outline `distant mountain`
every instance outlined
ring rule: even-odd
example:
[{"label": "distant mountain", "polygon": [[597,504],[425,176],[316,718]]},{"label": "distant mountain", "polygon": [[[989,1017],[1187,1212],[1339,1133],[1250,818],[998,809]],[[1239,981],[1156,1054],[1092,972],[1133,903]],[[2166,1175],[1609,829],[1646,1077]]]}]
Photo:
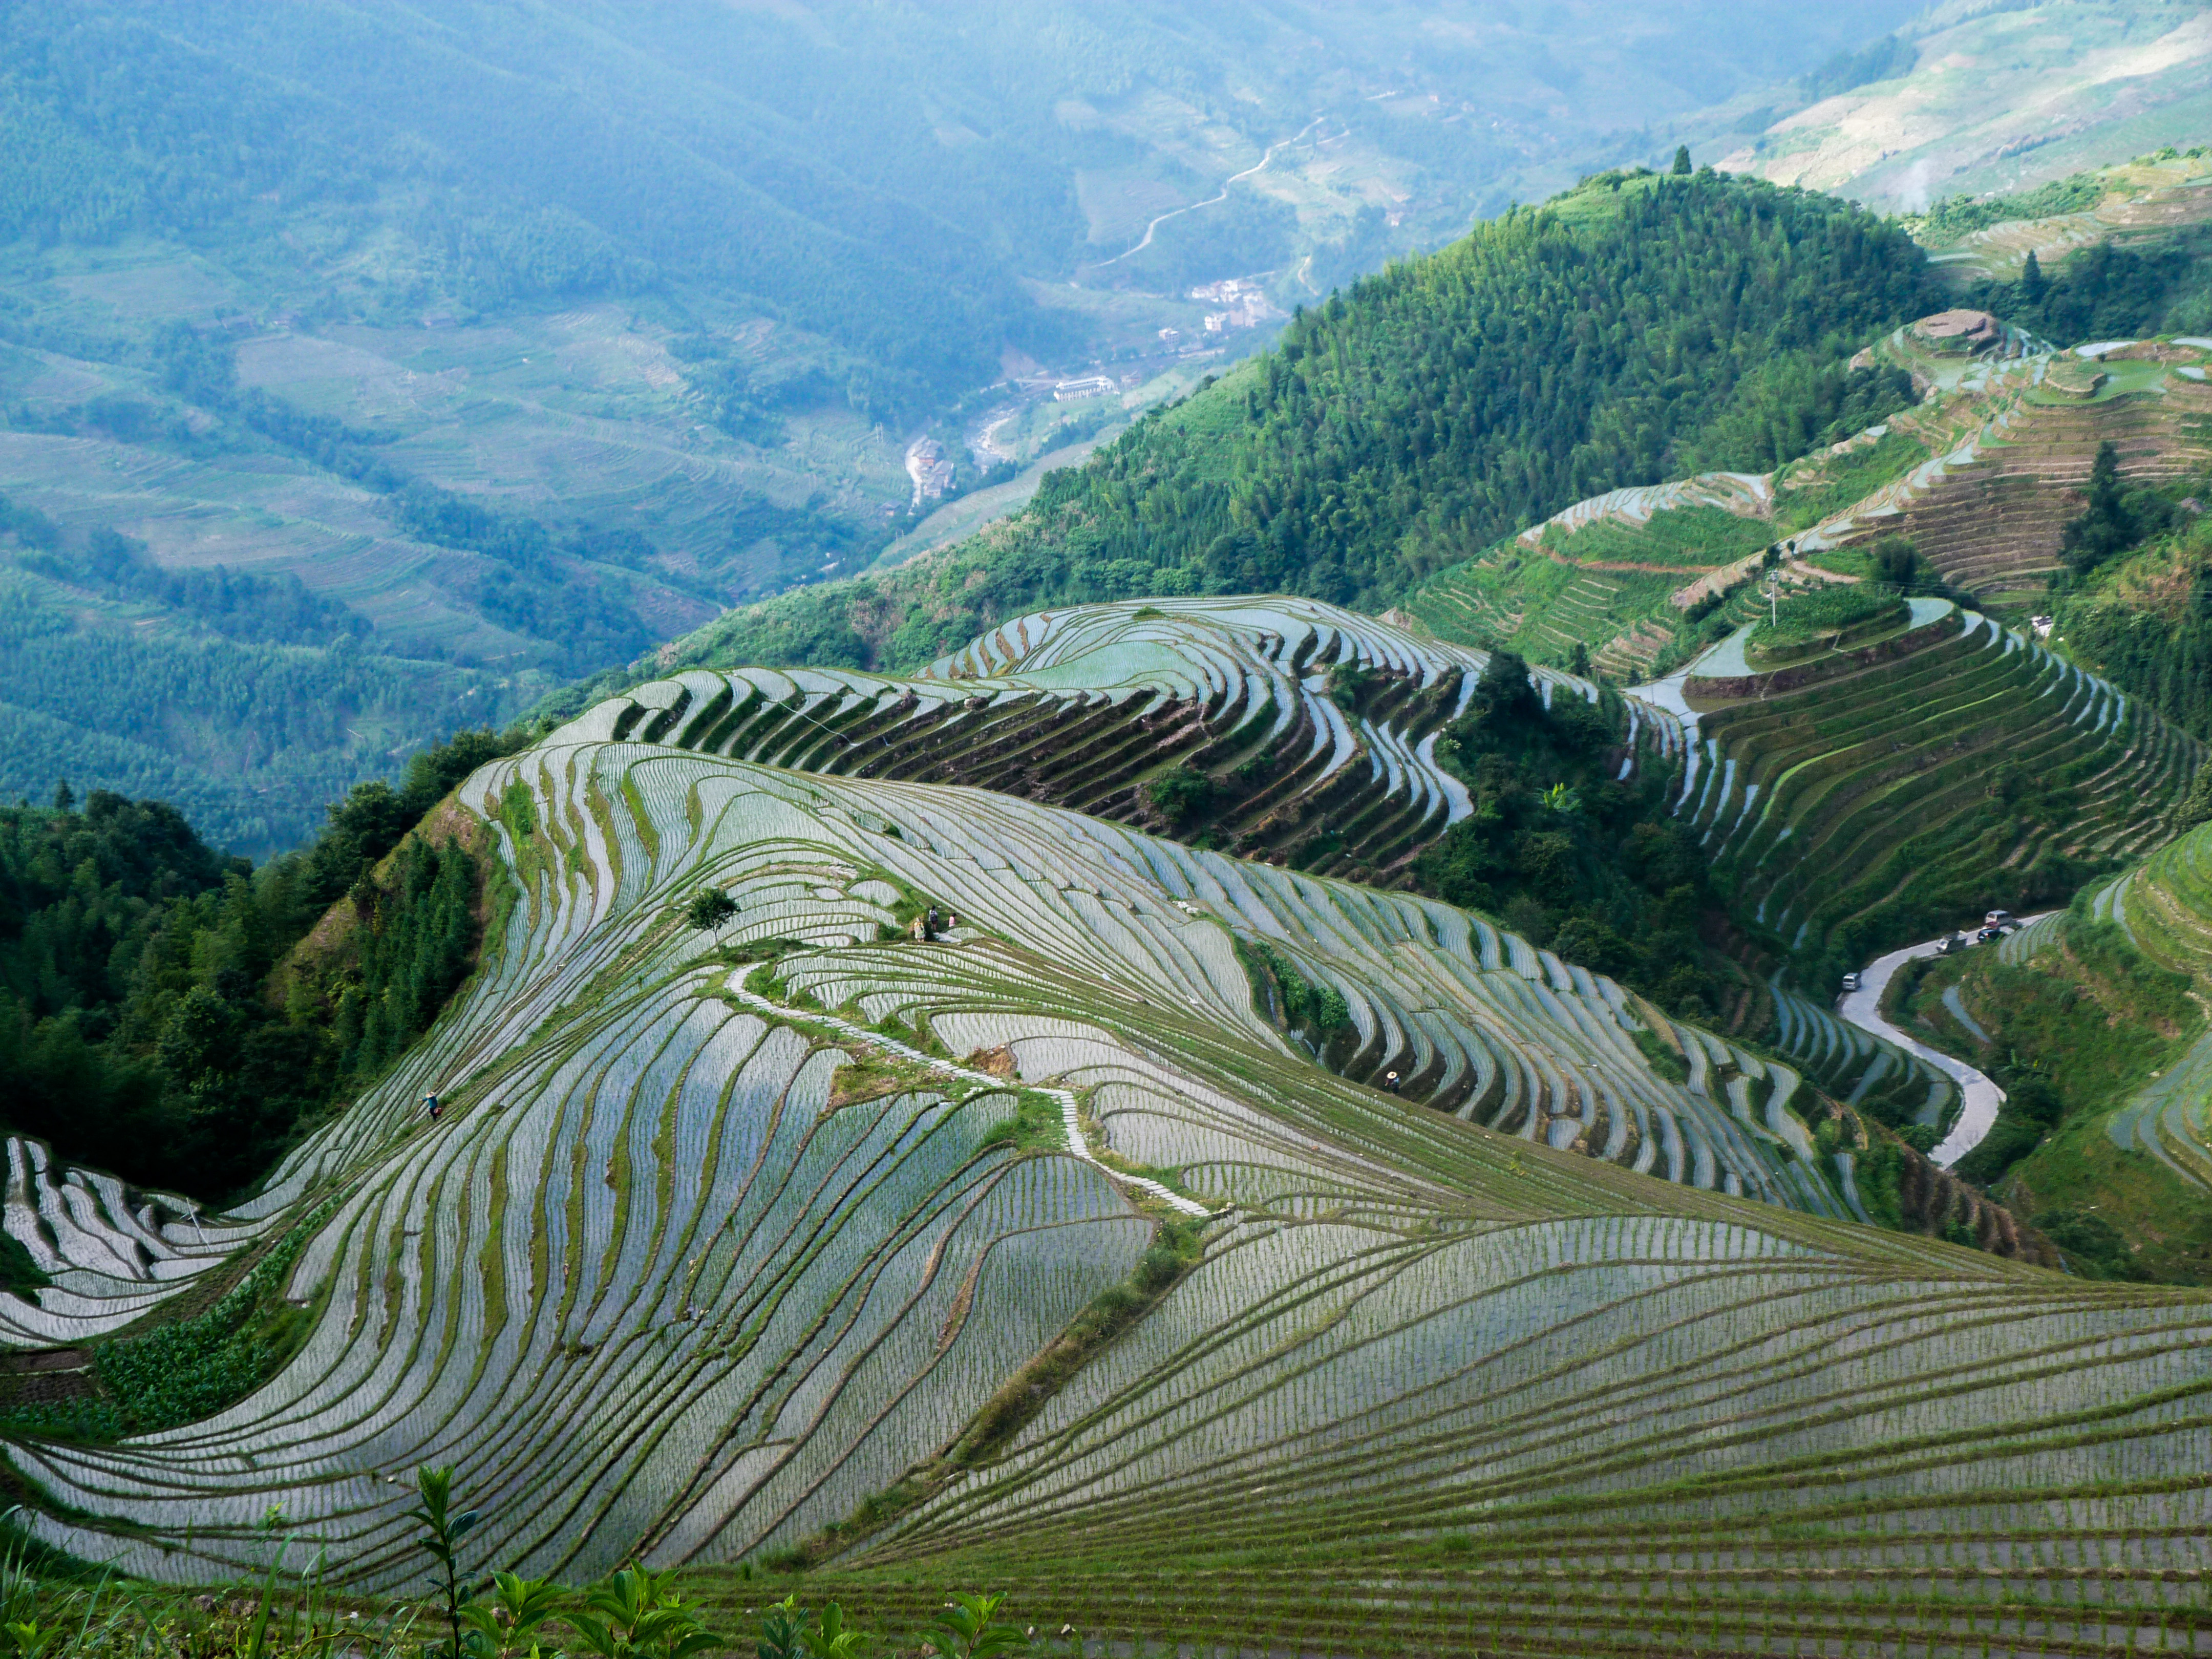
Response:
[{"label": "distant mountain", "polygon": [[1806,105],[1777,119],[1773,106],[1735,118],[1735,137],[1723,137],[1719,118],[1697,124],[1729,149],[1722,167],[1850,196],[1886,210],[1917,212],[1939,198],[2016,191],[2128,155],[2202,142],[2212,128],[2212,20],[2191,0],[1946,0],[1871,46],[1832,58],[1793,88]]}]

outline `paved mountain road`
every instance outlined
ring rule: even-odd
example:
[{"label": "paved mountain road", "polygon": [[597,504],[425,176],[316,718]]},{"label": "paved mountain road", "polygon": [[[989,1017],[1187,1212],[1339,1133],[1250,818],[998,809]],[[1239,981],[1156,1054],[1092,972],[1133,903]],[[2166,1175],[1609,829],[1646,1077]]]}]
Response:
[{"label": "paved mountain road", "polygon": [[[1980,1142],[1993,1125],[2006,1095],[1988,1077],[1967,1063],[1917,1041],[1882,1018],[1879,1011],[1881,998],[1896,969],[1910,958],[1934,957],[1944,936],[1881,956],[1861,972],[1861,989],[1844,995],[1837,1011],[1844,1020],[1898,1045],[1948,1074],[1960,1085],[1963,1105],[1956,1124],[1929,1155],[1938,1165],[1948,1169]],[[2023,918],[2022,926],[2040,917]]]}]

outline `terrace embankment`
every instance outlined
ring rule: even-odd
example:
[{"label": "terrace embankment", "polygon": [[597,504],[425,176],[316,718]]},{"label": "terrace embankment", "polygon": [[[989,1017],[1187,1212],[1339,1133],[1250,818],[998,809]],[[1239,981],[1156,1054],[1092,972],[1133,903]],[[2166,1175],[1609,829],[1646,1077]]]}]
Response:
[{"label": "terrace embankment", "polygon": [[[1466,788],[1433,759],[1434,739],[1468,706],[1487,655],[1419,639],[1387,623],[1309,600],[1267,599],[1085,606],[1015,620],[910,680],[828,670],[696,670],[639,688],[601,708],[609,735],[851,778],[967,785],[1163,832],[1256,859],[1389,888],[1406,883],[1413,856],[1468,811]],[[1597,696],[1590,682],[1539,670],[1543,696]]]},{"label": "terrace embankment", "polygon": [[2203,747],[2109,685],[1978,614],[1922,599],[1907,632],[1768,676],[1751,672],[1738,645],[1703,658],[1684,689],[1698,726],[1679,810],[1700,833],[1734,915],[1793,956],[1819,983],[1878,952],[1996,906],[2025,911],[2037,901],[2069,893],[2091,872],[2136,858],[2172,832],[2172,811],[2203,759]]},{"label": "terrace embankment", "polygon": [[2082,492],[2099,447],[2108,441],[2118,449],[2123,474],[2132,482],[2164,483],[2201,473],[2212,460],[2212,386],[2179,371],[2196,366],[2206,355],[2185,349],[2166,353],[2154,343],[2102,357],[2108,376],[2087,400],[2037,392],[2024,394],[2003,436],[1901,505],[1895,517],[1867,520],[1865,537],[1901,533],[1911,538],[1921,560],[1946,580],[2002,611],[2042,602],[2045,577],[2061,568],[2059,552],[2065,524],[2082,511]]}]

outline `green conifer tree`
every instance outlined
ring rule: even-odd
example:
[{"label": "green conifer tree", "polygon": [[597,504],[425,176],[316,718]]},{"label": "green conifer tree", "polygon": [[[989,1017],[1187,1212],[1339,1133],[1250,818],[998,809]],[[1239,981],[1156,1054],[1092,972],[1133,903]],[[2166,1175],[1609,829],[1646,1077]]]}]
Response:
[{"label": "green conifer tree", "polygon": [[1686,144],[1678,145],[1670,170],[1674,175],[1685,176],[1691,174],[1693,170],[1690,152]]}]

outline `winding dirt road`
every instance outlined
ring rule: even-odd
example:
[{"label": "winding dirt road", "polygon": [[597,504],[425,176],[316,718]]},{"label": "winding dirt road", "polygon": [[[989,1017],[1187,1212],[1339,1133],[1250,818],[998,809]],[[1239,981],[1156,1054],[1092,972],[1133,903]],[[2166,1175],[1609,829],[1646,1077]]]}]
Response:
[{"label": "winding dirt road", "polygon": [[1174,210],[1152,219],[1140,241],[1120,254],[1086,268],[1101,269],[1136,254],[1152,244],[1158,228],[1170,219],[1224,201],[1231,185],[1267,168],[1278,151],[1297,143],[1327,118],[1316,117],[1296,135],[1270,145],[1259,162],[1226,179],[1218,196]]}]

